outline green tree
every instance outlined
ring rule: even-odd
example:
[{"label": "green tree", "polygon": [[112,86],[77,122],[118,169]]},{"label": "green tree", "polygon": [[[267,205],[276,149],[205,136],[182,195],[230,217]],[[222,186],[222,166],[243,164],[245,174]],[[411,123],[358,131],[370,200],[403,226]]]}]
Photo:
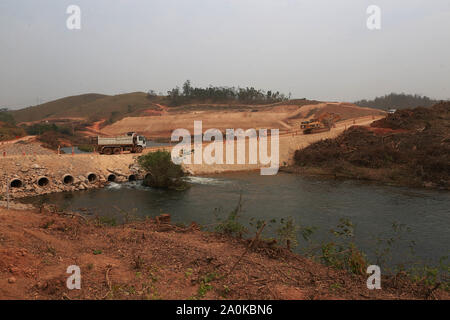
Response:
[{"label": "green tree", "polygon": [[183,95],[187,97],[191,95],[190,94],[192,89],[191,87],[191,83],[190,80],[186,80],[184,84],[183,85]]},{"label": "green tree", "polygon": [[183,190],[187,188],[188,184],[182,179],[185,175],[185,174],[181,166],[172,162],[171,155],[168,151],[159,151],[158,151],[145,154],[137,159],[138,164],[146,173],[144,181],[144,185],[157,188],[166,188],[170,189]]}]

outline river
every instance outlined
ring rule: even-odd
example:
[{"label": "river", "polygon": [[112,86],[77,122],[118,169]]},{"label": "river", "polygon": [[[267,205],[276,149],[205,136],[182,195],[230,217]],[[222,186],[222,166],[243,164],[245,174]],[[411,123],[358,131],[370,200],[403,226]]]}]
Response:
[{"label": "river", "polygon": [[[225,218],[229,212],[235,208],[242,193],[242,222],[247,225],[251,218],[267,220],[293,217],[298,225],[317,227],[313,237],[314,241],[332,240],[333,236],[328,230],[335,228],[341,218],[349,218],[355,225],[355,237],[357,245],[374,261],[378,239],[402,236],[402,240],[395,241],[391,251],[393,257],[389,264],[419,260],[434,263],[449,253],[450,233],[450,193],[443,191],[415,189],[377,185],[353,181],[339,181],[305,177],[283,173],[273,176],[261,176],[257,173],[240,173],[208,177],[190,177],[192,188],[182,192],[160,190],[143,187],[140,182],[119,184],[113,183],[103,189],[66,193],[53,194],[30,198],[26,202],[44,201],[67,209],[76,210],[86,213],[86,207],[93,214],[121,216],[119,210],[133,211],[140,216],[155,216],[161,213],[170,213],[174,222],[188,224],[192,221],[205,225],[216,224],[219,218]],[[410,231],[394,232],[392,227],[393,223],[404,224]],[[277,227],[267,228],[267,236],[274,236]],[[414,257],[409,256],[411,241],[415,241],[414,250]],[[299,238],[300,248],[306,243]]]}]

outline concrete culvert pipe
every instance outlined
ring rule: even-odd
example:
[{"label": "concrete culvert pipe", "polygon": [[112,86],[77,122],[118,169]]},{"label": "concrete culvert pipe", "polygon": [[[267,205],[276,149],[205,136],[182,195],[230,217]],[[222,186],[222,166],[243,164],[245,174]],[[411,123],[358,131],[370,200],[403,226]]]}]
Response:
[{"label": "concrete culvert pipe", "polygon": [[46,177],[39,177],[37,181],[37,182],[40,187],[44,187],[49,185],[50,182],[48,178]]},{"label": "concrete culvert pipe", "polygon": [[137,179],[136,175],[132,174],[130,176],[129,174],[128,181],[132,182],[137,180]]},{"label": "concrete culvert pipe", "polygon": [[111,182],[115,182],[116,180],[116,175],[114,174],[109,174],[107,178],[108,181]]},{"label": "concrete culvert pipe", "polygon": [[70,185],[74,183],[74,177],[72,175],[68,174],[64,175],[63,179],[63,183],[66,185]]},{"label": "concrete culvert pipe", "polygon": [[21,188],[23,186],[23,182],[19,179],[13,179],[10,183],[10,187],[13,188]]},{"label": "concrete culvert pipe", "polygon": [[87,177],[87,178],[89,182],[90,183],[94,183],[96,182],[98,178],[97,174],[93,173],[89,173]]}]

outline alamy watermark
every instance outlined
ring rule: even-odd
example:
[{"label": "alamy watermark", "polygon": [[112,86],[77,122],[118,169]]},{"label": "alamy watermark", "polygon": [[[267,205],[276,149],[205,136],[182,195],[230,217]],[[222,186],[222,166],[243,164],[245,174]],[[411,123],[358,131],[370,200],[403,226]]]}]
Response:
[{"label": "alamy watermark", "polygon": [[66,22],[66,27],[70,30],[80,30],[81,28],[81,9],[79,6],[75,5],[71,5],[67,7],[66,12],[66,13],[70,15],[67,19]]},{"label": "alamy watermark", "polygon": [[[369,15],[366,22],[366,25],[369,30],[381,30],[381,8],[377,5],[369,5],[366,10],[366,14]],[[81,8],[77,5],[69,5],[66,10],[66,14],[70,14],[66,21],[66,27],[70,30],[81,30]]]},{"label": "alamy watermark", "polygon": [[375,265],[369,265],[366,271],[367,274],[371,274],[367,280],[366,284],[368,289],[371,290],[377,289],[381,289],[381,270],[379,266]]},{"label": "alamy watermark", "polygon": [[[172,160],[175,164],[191,164],[193,159],[193,164],[203,164],[212,165],[217,164],[240,165],[249,164],[265,166],[260,169],[261,175],[273,175],[277,174],[279,167],[279,129],[270,129],[270,136],[267,129],[248,129],[244,131],[243,129],[226,129],[225,142],[221,131],[217,129],[208,129],[203,133],[202,121],[194,121],[194,137],[193,142],[191,133],[186,129],[177,129],[172,133],[171,138],[172,142],[177,142],[181,140],[172,150],[171,156]],[[212,142],[204,147],[202,142]],[[248,148],[245,146],[248,137]],[[268,151],[270,144],[270,156]],[[225,158],[224,155],[224,146],[225,148]]]},{"label": "alamy watermark", "polygon": [[66,282],[66,285],[69,290],[73,290],[75,289],[80,290],[81,288],[81,270],[79,266],[75,265],[72,265],[67,268],[66,273],[71,274],[68,278]]},{"label": "alamy watermark", "polygon": [[367,19],[366,25],[369,30],[380,30],[381,28],[381,9],[379,6],[375,5],[371,5],[367,8],[366,12],[369,16]]}]

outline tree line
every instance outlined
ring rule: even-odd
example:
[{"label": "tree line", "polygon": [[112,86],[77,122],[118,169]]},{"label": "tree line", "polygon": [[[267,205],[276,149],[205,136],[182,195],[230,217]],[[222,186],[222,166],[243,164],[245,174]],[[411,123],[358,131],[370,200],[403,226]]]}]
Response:
[{"label": "tree line", "polygon": [[[182,88],[176,87],[167,92],[168,105],[181,105],[179,104],[198,102],[225,103],[236,102],[250,104],[261,104],[274,103],[288,100],[290,98],[278,91],[266,91],[249,87],[244,88],[238,87],[221,87],[211,86],[204,88],[192,86],[190,80],[188,80],[183,84]],[[155,95],[154,92],[150,90],[148,94],[150,98]]]},{"label": "tree line", "polygon": [[391,94],[376,98],[372,100],[362,100],[354,102],[357,105],[363,107],[368,107],[386,110],[389,109],[399,109],[414,108],[420,106],[424,107],[428,107],[433,105],[439,102],[426,96],[407,94],[403,93],[399,94],[395,93],[391,93]]}]

